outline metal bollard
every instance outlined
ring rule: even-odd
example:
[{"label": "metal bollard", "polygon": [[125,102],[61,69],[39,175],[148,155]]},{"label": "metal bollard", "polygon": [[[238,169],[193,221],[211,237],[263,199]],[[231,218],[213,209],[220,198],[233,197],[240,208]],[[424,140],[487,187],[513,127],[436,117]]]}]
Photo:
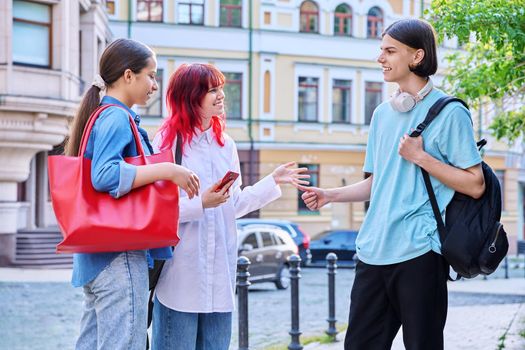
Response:
[{"label": "metal bollard", "polygon": [[302,334],[299,329],[299,289],[300,269],[299,265],[302,259],[299,256],[294,254],[287,259],[290,265],[291,293],[291,330],[288,332],[291,336],[291,342],[288,346],[288,350],[301,350],[304,348],[300,343],[299,337]]},{"label": "metal bollard", "polygon": [[250,261],[247,257],[241,256],[237,258],[237,283],[238,305],[238,317],[239,339],[239,350],[249,350],[249,338],[248,315],[248,287],[252,284],[247,280],[250,275],[248,271]]},{"label": "metal bollard", "polygon": [[334,342],[337,334],[337,330],[335,326],[336,322],[335,313],[335,276],[337,272],[337,255],[332,252],[326,255],[327,262],[328,286],[328,297],[329,301],[328,320],[327,318],[328,325],[328,329],[324,332],[331,337]]},{"label": "metal bollard", "polygon": [[505,266],[504,264],[505,272],[505,279],[508,279],[509,277],[508,260],[508,256],[505,256]]}]

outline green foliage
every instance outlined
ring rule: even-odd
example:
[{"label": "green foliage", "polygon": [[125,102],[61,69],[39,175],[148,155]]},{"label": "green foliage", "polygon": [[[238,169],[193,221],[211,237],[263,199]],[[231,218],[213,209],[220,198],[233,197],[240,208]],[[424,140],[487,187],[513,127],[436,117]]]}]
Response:
[{"label": "green foliage", "polygon": [[502,107],[490,128],[498,139],[505,138],[511,141],[525,133],[525,110],[522,106],[525,102],[525,0],[433,0],[430,9],[427,13],[441,40],[445,37],[457,37],[464,50],[455,52],[447,57],[451,69],[445,81],[454,94],[467,100],[475,107],[487,104],[496,104]]}]

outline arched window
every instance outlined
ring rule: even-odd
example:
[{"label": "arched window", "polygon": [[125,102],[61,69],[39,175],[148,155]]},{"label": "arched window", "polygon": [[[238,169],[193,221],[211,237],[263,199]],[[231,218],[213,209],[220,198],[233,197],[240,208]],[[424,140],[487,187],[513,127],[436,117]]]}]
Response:
[{"label": "arched window", "polygon": [[242,13],[242,0],[220,0],[220,26],[227,27],[241,27],[242,19],[241,17]]},{"label": "arched window", "polygon": [[317,33],[319,32],[319,10],[318,6],[315,2],[311,1],[304,1],[300,7],[300,32],[304,32]]},{"label": "arched window", "polygon": [[383,11],[378,7],[373,7],[368,11],[367,18],[367,38],[380,38],[382,33],[384,29],[384,18]]},{"label": "arched window", "polygon": [[341,4],[336,7],[334,15],[334,35],[351,36],[352,34],[352,10],[350,6],[346,4]]}]

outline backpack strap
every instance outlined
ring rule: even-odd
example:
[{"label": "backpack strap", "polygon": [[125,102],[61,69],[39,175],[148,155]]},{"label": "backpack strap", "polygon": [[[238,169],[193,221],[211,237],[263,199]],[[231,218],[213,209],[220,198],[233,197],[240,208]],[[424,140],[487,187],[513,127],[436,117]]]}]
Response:
[{"label": "backpack strap", "polygon": [[487,143],[486,139],[482,139],[480,140],[476,143],[476,144],[478,148],[478,151],[481,151],[482,149]]},{"label": "backpack strap", "polygon": [[450,96],[445,96],[440,98],[432,105],[427,114],[423,122],[420,123],[416,128],[410,135],[412,137],[416,137],[420,136],[427,126],[431,124],[431,123],[439,114],[446,105],[453,102],[457,102],[461,103],[464,107],[468,109],[468,105],[462,100],[458,98]]},{"label": "backpack strap", "polygon": [[[430,108],[423,122],[419,124],[415,130],[409,135],[412,137],[418,137],[432,122],[436,118],[446,105],[453,102],[459,102],[467,108],[468,108],[467,104],[462,100],[458,98],[450,96],[445,96],[438,99]],[[429,173],[422,168],[420,168],[422,173],[434,215],[437,222],[437,227],[440,237],[442,244],[446,236],[445,226],[440,211],[431,183]]]},{"label": "backpack strap", "polygon": [[182,137],[180,133],[181,132],[177,132],[176,136],[176,140],[175,159],[175,163],[179,165],[181,165],[182,159]]},{"label": "backpack strap", "polygon": [[[157,273],[155,274],[153,283],[151,283],[151,288],[148,302],[147,329],[151,326],[152,321],[153,305],[154,307],[153,299],[156,286],[166,260],[158,260],[156,266],[154,262],[155,269],[157,269]],[[181,165],[182,159],[182,138],[180,132],[177,132],[176,139],[175,158],[175,162],[177,165]],[[149,339],[147,339],[146,348],[148,350],[149,348]],[[172,245],[172,251],[175,249]]]},{"label": "backpack strap", "polygon": [[[468,105],[461,99],[450,96],[444,96],[437,100],[430,108],[424,121],[418,125],[416,129],[409,135],[412,137],[418,137],[432,121],[436,118],[446,105],[453,102],[459,102],[465,106],[468,110]],[[437,227],[440,238],[442,245],[446,237],[446,230],[437,201],[431,182],[429,174],[424,168],[420,168],[422,173],[425,185],[430,201],[433,213],[437,223]],[[455,280],[449,276],[449,280],[454,281],[462,277],[458,275]]]}]

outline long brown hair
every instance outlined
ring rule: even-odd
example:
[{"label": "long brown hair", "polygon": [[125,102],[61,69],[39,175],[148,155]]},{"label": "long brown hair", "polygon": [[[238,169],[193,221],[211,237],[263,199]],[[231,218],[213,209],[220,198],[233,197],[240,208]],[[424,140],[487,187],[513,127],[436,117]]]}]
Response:
[{"label": "long brown hair", "polygon": [[[107,46],[100,59],[99,65],[100,75],[108,88],[119,79],[124,73],[128,69],[135,73],[139,73],[143,68],[147,66],[149,58],[154,57],[153,51],[145,45],[139,42],[129,39],[117,39]],[[100,103],[100,88],[96,86],[92,85],[87,90],[82,99],[71,127],[68,140],[66,141],[65,150],[66,155],[74,156],[78,154],[81,140],[85,127],[90,116]]]}]

